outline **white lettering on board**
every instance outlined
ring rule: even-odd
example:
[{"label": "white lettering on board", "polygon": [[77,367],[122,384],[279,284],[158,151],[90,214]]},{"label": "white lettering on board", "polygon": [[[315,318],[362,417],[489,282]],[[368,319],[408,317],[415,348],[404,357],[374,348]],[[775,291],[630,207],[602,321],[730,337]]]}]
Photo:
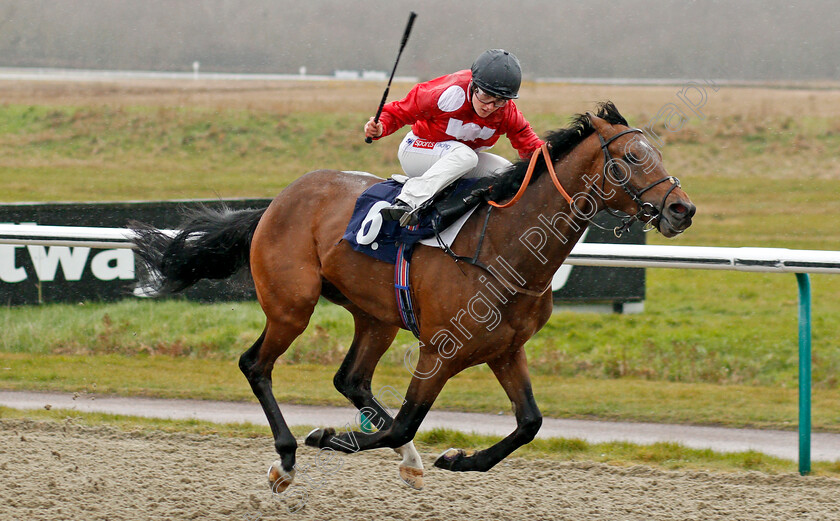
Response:
[{"label": "white lettering on board", "polygon": [[115,249],[103,251],[94,256],[91,261],[91,270],[94,276],[100,280],[106,281],[118,279],[129,280],[134,279],[135,274],[134,267],[134,252],[128,249]]},{"label": "white lettering on board", "polygon": [[27,275],[26,270],[20,266],[16,266],[16,249],[24,246],[12,245],[0,245],[0,280],[7,283],[17,283],[27,279]]},{"label": "white lettering on board", "polygon": [[[43,282],[54,282],[60,265],[66,281],[80,281],[90,254],[91,248],[58,246],[47,247],[38,245],[25,246],[30,257],[37,279]],[[131,280],[135,278],[134,261],[134,252],[128,249],[108,249],[93,255],[90,261],[90,269],[94,277],[102,281],[121,280]],[[0,281],[7,283],[18,283],[27,279],[29,275],[24,267],[17,265],[16,256],[18,248],[25,248],[20,245],[0,245]]]},{"label": "white lettering on board", "polygon": [[27,246],[37,276],[40,281],[54,281],[59,263],[61,265],[65,280],[70,281],[80,280],[90,251],[88,247],[77,247],[73,248],[57,246],[48,248],[40,245]]}]

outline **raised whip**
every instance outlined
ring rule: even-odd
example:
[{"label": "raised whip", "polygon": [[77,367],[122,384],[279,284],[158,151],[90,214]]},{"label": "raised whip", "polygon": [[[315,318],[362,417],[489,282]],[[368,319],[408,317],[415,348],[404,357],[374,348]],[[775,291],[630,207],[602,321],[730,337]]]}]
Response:
[{"label": "raised whip", "polygon": [[[409,17],[402,39],[398,54],[395,62],[386,88],[384,92],[375,117],[373,122],[378,123],[391,86],[400,57],[408,39],[415,19],[418,15],[412,11]],[[369,144],[372,143],[372,138],[366,136],[365,142]]]}]

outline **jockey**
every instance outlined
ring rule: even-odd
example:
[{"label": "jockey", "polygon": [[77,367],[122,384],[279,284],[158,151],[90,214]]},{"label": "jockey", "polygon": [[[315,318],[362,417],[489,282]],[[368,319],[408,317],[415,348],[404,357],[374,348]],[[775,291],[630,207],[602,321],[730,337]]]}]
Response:
[{"label": "jockey", "polygon": [[364,126],[365,136],[375,139],[390,135],[409,123],[412,127],[399,146],[398,158],[408,178],[394,204],[381,210],[385,220],[399,220],[402,227],[417,223],[416,209],[456,179],[486,176],[512,165],[509,161],[497,155],[484,152],[495,144],[504,133],[522,158],[527,158],[543,144],[512,100],[517,99],[521,81],[520,63],[514,55],[501,49],[487,50],[477,58],[471,68],[416,85],[405,98],[385,105],[378,123],[372,117]]}]

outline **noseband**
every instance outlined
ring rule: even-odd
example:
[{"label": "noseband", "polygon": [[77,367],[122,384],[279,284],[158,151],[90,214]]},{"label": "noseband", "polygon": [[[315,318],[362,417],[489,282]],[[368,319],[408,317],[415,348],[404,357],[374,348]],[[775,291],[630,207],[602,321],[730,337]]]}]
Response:
[{"label": "noseband", "polygon": [[[607,208],[608,212],[615,217],[621,219],[621,224],[613,229],[615,236],[620,238],[624,233],[628,231],[635,221],[644,222],[643,231],[647,232],[655,228],[654,221],[661,216],[666,200],[675,189],[681,185],[679,179],[673,176],[666,176],[641,189],[635,187],[629,183],[629,177],[622,181],[623,177],[617,171],[618,167],[608,148],[611,143],[623,135],[633,133],[644,133],[641,129],[631,128],[620,132],[606,140],[598,133],[601,148],[604,156],[604,175],[602,181],[602,193],[605,193],[605,186],[607,174],[611,177],[614,184],[618,184],[638,206],[639,210],[635,215],[622,217],[621,212]],[[642,201],[641,197],[645,192],[666,181],[672,182],[671,186],[664,196],[658,208],[651,203]]]}]

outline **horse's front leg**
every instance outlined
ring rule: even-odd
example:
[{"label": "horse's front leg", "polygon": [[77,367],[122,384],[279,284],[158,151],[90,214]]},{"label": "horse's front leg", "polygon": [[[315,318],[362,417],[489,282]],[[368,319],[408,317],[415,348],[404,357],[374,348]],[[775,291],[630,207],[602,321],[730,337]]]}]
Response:
[{"label": "horse's front leg", "polygon": [[449,449],[439,456],[434,465],[440,468],[455,471],[487,471],[521,446],[533,440],[542,424],[542,416],[537,406],[533,394],[524,349],[521,347],[513,353],[504,355],[488,363],[510,399],[513,406],[517,423],[516,429],[504,439],[492,446],[469,455],[464,450]]}]

